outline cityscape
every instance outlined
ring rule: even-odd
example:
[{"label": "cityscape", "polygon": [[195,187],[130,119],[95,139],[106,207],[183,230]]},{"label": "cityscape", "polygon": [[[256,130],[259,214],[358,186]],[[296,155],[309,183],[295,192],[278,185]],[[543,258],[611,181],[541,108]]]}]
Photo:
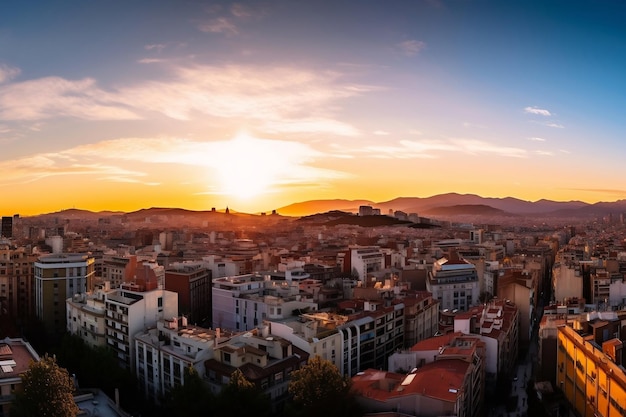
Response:
[{"label": "cityscape", "polygon": [[0,384],[0,417],[97,415],[101,416],[418,417],[625,416],[626,404],[626,192],[623,177],[626,81],[626,3],[612,1],[597,5],[583,0],[506,2],[492,0],[292,1],[152,0],[92,2],[68,1],[0,4]]}]

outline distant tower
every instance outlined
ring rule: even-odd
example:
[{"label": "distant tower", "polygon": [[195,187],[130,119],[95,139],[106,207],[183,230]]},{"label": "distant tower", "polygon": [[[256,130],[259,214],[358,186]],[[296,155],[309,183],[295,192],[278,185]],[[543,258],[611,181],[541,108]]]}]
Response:
[{"label": "distant tower", "polygon": [[229,210],[228,205],[225,210],[225,213],[228,214],[229,214]]},{"label": "distant tower", "polygon": [[7,216],[3,216],[1,222],[0,236],[7,238],[12,238],[13,234],[13,217]]}]

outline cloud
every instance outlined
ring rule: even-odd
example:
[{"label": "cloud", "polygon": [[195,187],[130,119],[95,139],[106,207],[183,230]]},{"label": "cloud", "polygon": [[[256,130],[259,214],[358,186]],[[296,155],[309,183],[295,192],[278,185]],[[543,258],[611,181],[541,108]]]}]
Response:
[{"label": "cloud", "polygon": [[143,58],[136,61],[141,64],[146,64],[161,63],[166,61],[167,60],[156,58]]},{"label": "cloud", "polygon": [[154,50],[160,53],[167,45],[165,44],[150,44],[144,46],[144,49],[149,51]]},{"label": "cloud", "polygon": [[115,96],[97,87],[95,80],[87,78],[75,81],[68,80],[58,77],[47,77],[8,85],[0,86],[0,118],[4,120],[36,120],[67,116],[91,120],[132,120],[141,118],[135,113],[117,102]]},{"label": "cloud", "polygon": [[527,139],[530,141],[541,142],[545,142],[546,140],[544,138],[536,137],[531,137]]},{"label": "cloud", "polygon": [[377,130],[373,132],[374,135],[381,136],[386,136],[390,135],[390,133],[386,131],[381,130]]},{"label": "cloud", "polygon": [[541,156],[552,156],[553,154],[554,153],[550,151],[536,150],[534,153]]},{"label": "cloud", "polygon": [[402,42],[397,45],[400,50],[407,56],[413,56],[417,54],[425,48],[426,46],[425,42],[416,40],[407,40]]},{"label": "cloud", "polygon": [[209,116],[220,119],[235,119],[239,122],[246,121],[247,125],[273,132],[295,132],[313,133],[317,132],[347,136],[358,135],[358,130],[349,124],[335,118],[339,100],[360,96],[377,88],[363,85],[346,84],[342,82],[342,74],[334,72],[317,72],[288,67],[269,67],[232,65],[220,66],[164,66],[170,73],[166,80],[145,80],[132,85],[121,86],[116,89],[102,89],[94,79],[69,80],[58,77],[47,77],[4,86],[0,85],[0,120],[42,120],[59,117],[71,117],[89,120],[138,120],[160,114],[173,119],[184,121]]},{"label": "cloud", "polygon": [[11,80],[20,74],[21,70],[18,68],[9,66],[5,64],[0,64],[0,84]]},{"label": "cloud", "polygon": [[550,116],[552,115],[550,111],[533,106],[531,107],[529,106],[524,109],[525,113],[544,116]]},{"label": "cloud", "polygon": [[336,153],[344,153],[350,155],[358,154],[360,156],[389,159],[436,158],[440,157],[442,153],[463,153],[473,155],[479,155],[490,154],[505,157],[524,158],[528,156],[528,152],[524,149],[512,147],[502,146],[484,141],[471,139],[455,138],[445,140],[401,140],[395,145],[368,145],[362,146],[356,149],[352,148],[342,148],[339,146],[335,146]]},{"label": "cloud", "polygon": [[549,127],[556,128],[564,128],[564,125],[556,123],[551,122],[549,123],[544,124]]},{"label": "cloud", "polygon": [[212,19],[207,22],[199,24],[198,27],[199,30],[206,33],[219,33],[232,36],[239,34],[239,30],[235,24],[231,19],[224,17],[220,17],[218,18]]}]

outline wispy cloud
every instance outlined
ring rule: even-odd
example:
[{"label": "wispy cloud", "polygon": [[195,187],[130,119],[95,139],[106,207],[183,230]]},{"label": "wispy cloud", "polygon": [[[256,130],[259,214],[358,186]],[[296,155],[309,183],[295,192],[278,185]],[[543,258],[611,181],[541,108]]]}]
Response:
[{"label": "wispy cloud", "polygon": [[20,69],[15,67],[9,66],[5,64],[0,64],[0,84],[9,81],[19,75],[21,71]]},{"label": "wispy cloud", "polygon": [[528,151],[520,148],[503,146],[496,144],[480,140],[460,138],[454,138],[445,140],[402,140],[394,145],[370,145],[362,146],[357,149],[344,148],[336,147],[336,151],[353,155],[357,154],[364,156],[378,158],[395,158],[399,159],[422,158],[436,158],[440,157],[442,153],[463,153],[473,155],[481,155],[490,154],[505,157],[524,158],[528,156]]},{"label": "wispy cloud", "polygon": [[361,95],[376,88],[363,85],[343,84],[341,74],[334,72],[323,73],[287,67],[229,66],[169,66],[170,75],[167,80],[148,80],[132,85],[107,90],[99,87],[95,79],[69,80],[57,77],[48,77],[0,86],[0,120],[43,120],[58,117],[71,117],[89,120],[138,120],[159,113],[173,119],[186,121],[198,116],[251,121],[255,126],[275,132],[333,133],[339,135],[357,135],[357,129],[345,122],[335,119],[339,100]]},{"label": "wispy cloud", "polygon": [[545,109],[542,109],[535,106],[529,106],[524,109],[525,113],[544,116],[552,116],[551,112]]},{"label": "wispy cloud", "polygon": [[150,45],[145,45],[144,48],[146,50],[151,51],[153,50],[157,52],[161,52],[167,45],[168,44],[148,44]]},{"label": "wispy cloud", "polygon": [[544,124],[549,127],[562,129],[563,127],[564,129],[564,125],[552,122]]},{"label": "wispy cloud", "polygon": [[386,131],[381,130],[377,130],[373,132],[374,135],[381,136],[386,136],[390,135],[390,133]]},{"label": "wispy cloud", "polygon": [[198,29],[203,32],[208,33],[219,33],[229,35],[239,35],[239,30],[235,23],[230,19],[226,17],[218,17],[220,18],[211,19],[207,22],[201,23],[198,25]]},{"label": "wispy cloud", "polygon": [[546,139],[538,137],[529,137],[528,139],[529,141],[540,142],[545,142],[546,140]]},{"label": "wispy cloud", "polygon": [[401,52],[407,56],[412,56],[416,55],[420,52],[426,47],[426,43],[422,41],[416,40],[406,40],[396,45],[401,51]]},{"label": "wispy cloud", "polygon": [[57,77],[47,77],[34,80],[0,86],[0,118],[6,120],[36,120],[67,116],[91,120],[126,120],[139,119],[138,115],[115,100],[115,96],[99,88],[94,80],[89,78],[73,81]]},{"label": "wispy cloud", "polygon": [[550,151],[540,150],[535,150],[534,153],[541,156],[552,156],[553,154],[554,153]]}]

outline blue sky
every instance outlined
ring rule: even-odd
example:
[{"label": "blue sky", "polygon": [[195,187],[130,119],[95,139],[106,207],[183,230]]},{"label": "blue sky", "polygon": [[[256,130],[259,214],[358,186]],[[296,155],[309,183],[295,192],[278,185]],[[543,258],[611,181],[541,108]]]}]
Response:
[{"label": "blue sky", "polygon": [[0,203],[0,211],[33,213],[70,207],[128,210],[163,205],[200,209],[229,206],[253,212],[270,210],[300,200],[333,198],[386,200],[399,196],[426,196],[447,192],[473,193],[489,197],[595,201],[613,201],[626,198],[623,172],[626,90],[626,3],[615,1],[314,1],[219,2],[154,0],[150,1],[10,1],[0,4],[0,171],[0,190],[16,197]]}]

